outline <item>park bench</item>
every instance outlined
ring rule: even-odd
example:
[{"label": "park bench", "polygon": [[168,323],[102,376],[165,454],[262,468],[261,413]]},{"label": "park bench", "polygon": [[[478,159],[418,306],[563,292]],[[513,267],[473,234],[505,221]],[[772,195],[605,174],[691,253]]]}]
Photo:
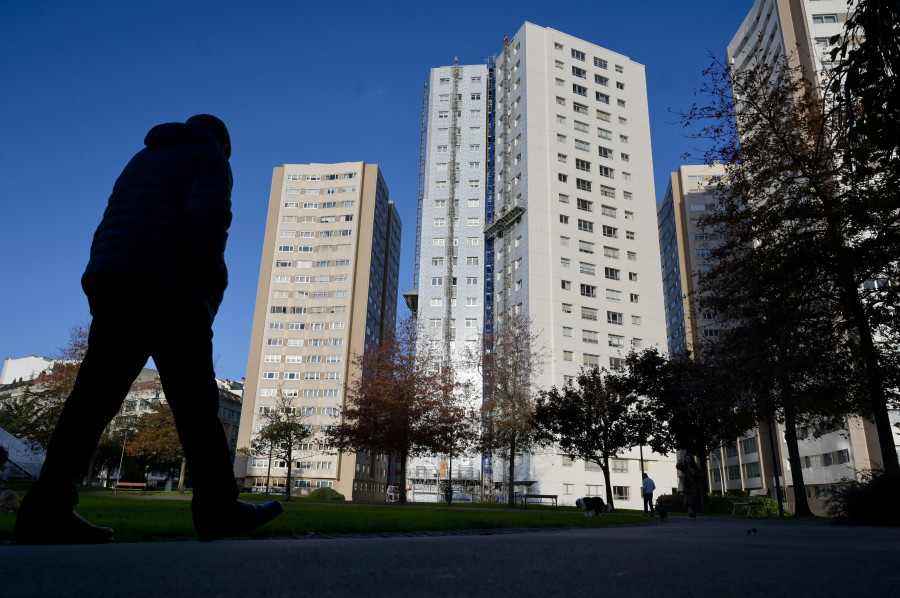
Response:
[{"label": "park bench", "polygon": [[114,494],[117,494],[118,490],[129,491],[135,491],[142,492],[146,489],[147,483],[125,482],[117,482],[114,490]]},{"label": "park bench", "polygon": [[742,502],[734,502],[732,516],[734,518],[737,508],[747,507],[747,517],[751,517],[752,509],[757,506],[763,506],[765,503],[764,499],[767,495],[767,489],[754,489],[749,491],[750,497],[748,501]]},{"label": "park bench", "polygon": [[521,508],[525,509],[529,499],[536,500],[542,505],[544,499],[552,500],[553,509],[558,511],[558,506],[557,502],[558,498],[558,495],[540,494],[523,494],[521,501]]}]

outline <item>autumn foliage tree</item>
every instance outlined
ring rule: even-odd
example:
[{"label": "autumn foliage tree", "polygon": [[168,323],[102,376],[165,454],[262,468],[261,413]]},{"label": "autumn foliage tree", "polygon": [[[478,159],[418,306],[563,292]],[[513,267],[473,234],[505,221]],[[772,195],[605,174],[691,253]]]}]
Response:
[{"label": "autumn foliage tree", "polygon": [[180,472],[177,489],[179,493],[183,493],[186,461],[177,432],[171,408],[165,403],[160,403],[154,406],[154,410],[145,412],[133,422],[133,428],[129,434],[125,443],[126,454],[139,460],[145,471],[160,471],[171,470],[178,465]]},{"label": "autumn foliage tree", "polygon": [[434,424],[443,421],[439,411],[456,399],[453,378],[442,369],[445,365],[441,352],[429,342],[418,343],[419,331],[415,318],[407,317],[392,327],[386,328],[379,342],[352,358],[353,372],[346,386],[346,403],[342,422],[328,431],[327,438],[338,450],[390,455],[396,455],[401,463],[400,502],[406,502],[406,465],[409,457],[434,452],[443,447],[441,429]]}]

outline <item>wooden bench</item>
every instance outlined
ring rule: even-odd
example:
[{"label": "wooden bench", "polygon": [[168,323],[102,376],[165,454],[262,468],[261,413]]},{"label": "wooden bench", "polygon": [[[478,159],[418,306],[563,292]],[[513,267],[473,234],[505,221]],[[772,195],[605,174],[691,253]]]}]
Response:
[{"label": "wooden bench", "polygon": [[146,489],[147,483],[121,482],[117,482],[114,490],[114,494],[117,494],[118,490],[129,491],[135,491],[142,492]]},{"label": "wooden bench", "polygon": [[552,501],[553,509],[558,511],[558,506],[557,502],[558,498],[558,495],[539,494],[523,494],[521,501],[521,508],[525,510],[528,500],[531,499],[538,500],[542,504],[543,500],[547,499]]},{"label": "wooden bench", "polygon": [[763,499],[767,496],[767,489],[754,489],[749,491],[750,499],[745,502],[734,502],[732,516],[734,518],[737,508],[747,507],[747,517],[751,517],[752,509],[756,506],[761,506],[765,503]]}]

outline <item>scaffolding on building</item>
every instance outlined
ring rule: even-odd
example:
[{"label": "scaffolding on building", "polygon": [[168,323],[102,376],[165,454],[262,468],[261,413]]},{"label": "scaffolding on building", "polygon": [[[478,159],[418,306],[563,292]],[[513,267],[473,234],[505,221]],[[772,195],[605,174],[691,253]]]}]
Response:
[{"label": "scaffolding on building", "polygon": [[425,180],[427,133],[428,91],[428,82],[423,85],[422,111],[420,137],[420,149],[418,181],[416,236],[413,289],[403,292],[404,299],[413,316],[417,317],[418,307],[418,294],[420,273],[421,240],[423,220],[423,210],[425,190]]}]

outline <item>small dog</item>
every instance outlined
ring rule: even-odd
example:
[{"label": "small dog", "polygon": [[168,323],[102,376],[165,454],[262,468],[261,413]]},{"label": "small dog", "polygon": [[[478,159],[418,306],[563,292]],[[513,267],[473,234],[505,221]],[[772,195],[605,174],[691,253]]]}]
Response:
[{"label": "small dog", "polygon": [[600,516],[605,509],[606,511],[606,505],[602,498],[594,496],[595,497],[587,497],[576,499],[576,507],[583,509],[585,513],[585,516]]},{"label": "small dog", "polygon": [[668,522],[668,511],[665,507],[660,505],[657,509],[659,516],[661,524],[662,523]]},{"label": "small dog", "polygon": [[19,506],[19,500],[16,492],[10,489],[6,489],[0,495],[0,513],[5,514],[14,514],[18,512]]}]

